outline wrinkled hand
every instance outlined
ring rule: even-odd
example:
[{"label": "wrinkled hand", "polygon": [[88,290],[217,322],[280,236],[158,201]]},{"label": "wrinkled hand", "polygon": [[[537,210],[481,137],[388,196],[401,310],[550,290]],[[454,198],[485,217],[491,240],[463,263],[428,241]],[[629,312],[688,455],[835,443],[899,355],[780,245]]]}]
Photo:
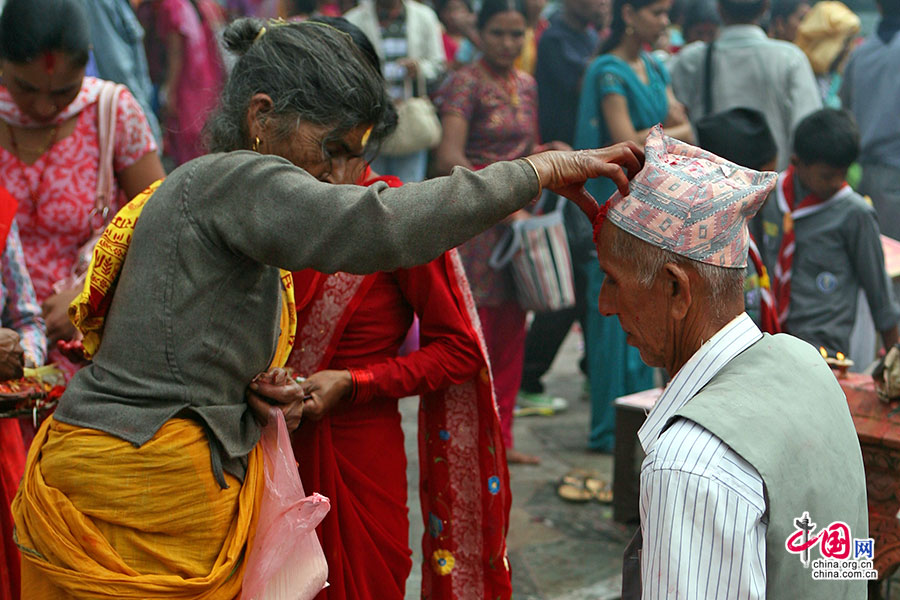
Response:
[{"label": "wrinkled hand", "polygon": [[349,370],[324,370],[310,375],[303,384],[304,389],[314,397],[307,401],[305,407],[306,415],[313,420],[319,420],[327,414],[342,401],[349,397],[352,389],[352,380]]},{"label": "wrinkled hand", "polygon": [[83,289],[79,286],[62,291],[47,298],[42,305],[42,315],[46,323],[48,340],[51,346],[59,340],[70,340],[76,337],[77,331],[68,316],[68,307]]},{"label": "wrinkled hand", "polygon": [[304,410],[304,400],[305,394],[300,384],[293,380],[285,369],[275,368],[261,374],[248,386],[247,395],[247,401],[258,423],[262,426],[266,425],[268,418],[268,410],[273,405],[277,407],[283,412],[288,430],[293,431],[299,426]]},{"label": "wrinkled hand", "polygon": [[18,333],[12,329],[0,328],[0,381],[5,381],[19,378],[23,376],[24,358],[24,351],[20,343],[20,337]]},{"label": "wrinkled hand", "polygon": [[568,152],[552,151],[533,155],[528,157],[536,168],[543,187],[573,201],[591,217],[599,210],[598,204],[584,188],[584,183],[589,179],[603,176],[612,180],[624,196],[629,193],[628,183],[643,166],[644,153],[635,143],[630,141],[599,149]]}]

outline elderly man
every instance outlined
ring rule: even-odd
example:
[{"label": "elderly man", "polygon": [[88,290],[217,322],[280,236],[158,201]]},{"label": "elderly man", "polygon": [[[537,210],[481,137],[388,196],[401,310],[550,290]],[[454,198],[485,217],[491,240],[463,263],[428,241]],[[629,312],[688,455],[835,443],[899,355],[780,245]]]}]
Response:
[{"label": "elderly man", "polygon": [[[800,543],[796,523],[805,516],[818,526],[806,538],[822,544],[821,553],[833,553],[833,542],[847,541],[852,552],[853,538],[867,538],[866,490],[861,453],[844,395],[827,365],[813,347],[789,335],[764,336],[744,312],[743,283],[749,239],[746,222],[758,209],[775,182],[775,174],[751,171],[663,135],[659,126],[647,138],[645,167],[633,180],[628,197],[615,194],[601,211],[591,206],[600,263],[606,274],[598,304],[603,315],[617,315],[628,339],[648,365],[665,368],[671,380],[637,435],[647,455],[641,470],[641,528],[625,558],[623,598],[724,598],[759,599],[865,598],[863,581],[814,581],[808,557],[820,558],[818,544],[799,556],[785,549],[788,538],[795,550]],[[836,522],[847,524],[847,534],[839,541],[827,527]]]}]

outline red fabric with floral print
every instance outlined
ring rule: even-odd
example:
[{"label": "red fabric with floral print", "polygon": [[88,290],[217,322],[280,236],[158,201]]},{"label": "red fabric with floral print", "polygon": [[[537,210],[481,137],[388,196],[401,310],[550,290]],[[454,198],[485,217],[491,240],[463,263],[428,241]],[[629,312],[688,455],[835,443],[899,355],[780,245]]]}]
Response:
[{"label": "red fabric with floral print", "polygon": [[[408,541],[406,459],[397,398],[421,392],[419,425],[420,496],[425,524],[422,596],[438,600],[511,597],[505,542],[511,497],[503,445],[474,304],[459,260],[450,252],[424,266],[364,276],[341,273],[325,275],[308,270],[295,274],[298,319],[297,340],[287,365],[304,376],[322,369],[351,369],[359,395],[318,422],[304,421],[291,439],[305,489],[324,494],[332,499],[332,509],[317,530],[329,565],[329,586],[318,599],[339,598],[402,600],[412,561]],[[415,313],[420,317],[421,349],[403,357],[396,357]]]},{"label": "red fabric with floral print", "polygon": [[[16,218],[28,268],[39,304],[53,294],[53,284],[70,274],[80,247],[92,237],[91,215],[95,202],[99,164],[98,106],[95,100],[78,114],[75,129],[71,134],[55,143],[31,165],[27,165],[7,149],[0,147],[0,179],[18,202]],[[122,90],[117,105],[113,167],[116,174],[131,166],[148,153],[156,151],[157,146],[143,112],[130,92]],[[49,361],[56,362],[70,374],[75,370],[69,362],[52,348]],[[115,181],[116,201],[111,211],[117,211],[127,201]],[[97,80],[86,76],[84,86],[97,85]]]}]

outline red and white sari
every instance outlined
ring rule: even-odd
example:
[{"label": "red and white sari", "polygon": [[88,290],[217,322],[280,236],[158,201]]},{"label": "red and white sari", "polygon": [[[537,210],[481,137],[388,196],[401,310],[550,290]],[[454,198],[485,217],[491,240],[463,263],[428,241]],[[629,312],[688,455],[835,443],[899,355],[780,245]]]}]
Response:
[{"label": "red and white sari", "polygon": [[[321,369],[352,369],[358,386],[355,398],[320,421],[304,421],[292,438],[305,490],[320,492],[332,500],[332,510],[317,530],[329,564],[329,587],[319,598],[402,599],[411,564],[408,534],[406,466],[398,398],[420,393],[418,437],[422,515],[425,523],[422,597],[440,599],[511,598],[511,584],[505,544],[511,499],[507,466],[482,335],[466,277],[454,250],[423,266],[365,276],[338,273],[330,276],[310,271],[295,273],[298,315],[297,341],[288,363],[298,374],[309,375]],[[420,320],[421,349],[401,358],[396,354],[416,313]]]}]

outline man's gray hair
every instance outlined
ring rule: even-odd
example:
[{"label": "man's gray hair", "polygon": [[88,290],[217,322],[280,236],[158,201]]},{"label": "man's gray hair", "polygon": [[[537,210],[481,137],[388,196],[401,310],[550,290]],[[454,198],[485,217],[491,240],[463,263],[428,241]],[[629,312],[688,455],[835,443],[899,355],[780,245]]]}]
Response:
[{"label": "man's gray hair", "polygon": [[743,294],[746,268],[721,267],[696,261],[650,244],[610,224],[615,232],[612,247],[612,255],[618,259],[629,262],[633,267],[639,284],[646,288],[650,288],[658,274],[667,263],[691,267],[705,283],[708,288],[709,302],[714,318],[723,318],[722,310],[726,303]]}]

